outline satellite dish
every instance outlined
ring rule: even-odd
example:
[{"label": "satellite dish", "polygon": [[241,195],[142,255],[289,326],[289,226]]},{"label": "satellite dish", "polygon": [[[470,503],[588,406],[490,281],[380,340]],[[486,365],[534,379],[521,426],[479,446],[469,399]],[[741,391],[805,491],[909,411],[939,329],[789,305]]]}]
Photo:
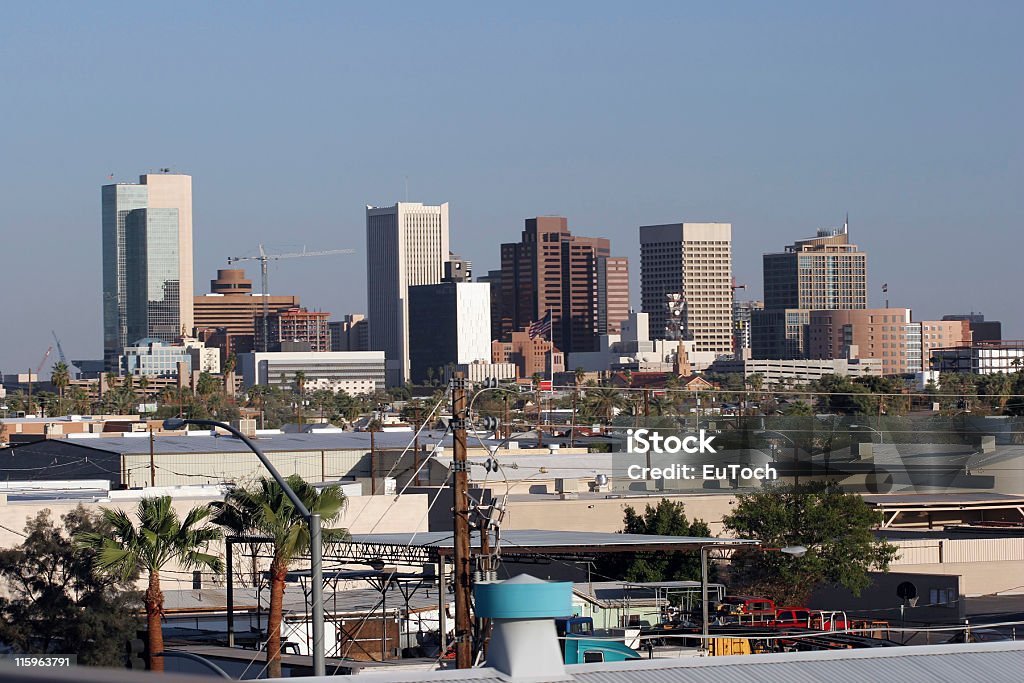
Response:
[{"label": "satellite dish", "polygon": [[916,586],[911,582],[905,581],[898,584],[896,591],[898,597],[904,600],[913,601],[918,597],[918,592]]}]

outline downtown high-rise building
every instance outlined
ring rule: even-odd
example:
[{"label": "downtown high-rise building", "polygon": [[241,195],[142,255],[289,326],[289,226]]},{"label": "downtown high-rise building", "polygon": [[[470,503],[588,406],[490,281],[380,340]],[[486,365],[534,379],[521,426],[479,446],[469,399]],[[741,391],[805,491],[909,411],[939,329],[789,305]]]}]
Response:
[{"label": "downtown high-rise building", "polygon": [[367,251],[367,288],[370,350],[385,351],[388,386],[400,386],[410,380],[408,290],[410,286],[441,283],[446,263],[449,259],[449,214],[447,202],[436,207],[417,203],[401,202],[389,207],[366,206]]},{"label": "downtown high-rise building", "polygon": [[693,342],[693,351],[708,356],[731,354],[733,350],[732,241],[731,223],[675,223],[640,227],[641,259],[641,310],[649,315],[650,339],[677,339]]},{"label": "downtown high-rise building", "polygon": [[815,237],[796,241],[782,252],[765,254],[763,260],[764,310],[755,312],[752,317],[752,352],[755,359],[800,359],[808,356],[807,326],[810,322],[809,312],[813,310],[854,310],[867,308],[867,254],[849,241],[848,225],[840,229],[821,229]]},{"label": "downtown high-rise building", "polygon": [[104,331],[104,363],[107,370],[116,371],[122,349],[145,337],[171,343],[193,330],[192,197],[191,176],[167,172],[141,175],[139,183],[118,183],[102,186],[103,319]]},{"label": "downtown high-rise building", "polygon": [[498,309],[493,311],[492,329],[500,340],[509,341],[513,333],[521,331],[550,313],[552,322],[551,337],[557,348],[566,353],[597,351],[601,335],[618,333],[629,312],[628,259],[611,256],[610,241],[605,238],[584,237],[570,234],[566,217],[546,216],[526,219],[520,242],[501,244],[501,273],[490,273],[487,280],[501,291]]}]

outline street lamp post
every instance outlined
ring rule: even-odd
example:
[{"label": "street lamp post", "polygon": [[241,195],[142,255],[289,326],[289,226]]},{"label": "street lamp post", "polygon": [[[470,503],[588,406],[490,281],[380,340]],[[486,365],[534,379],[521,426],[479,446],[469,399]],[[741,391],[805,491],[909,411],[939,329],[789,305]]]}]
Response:
[{"label": "street lamp post", "polygon": [[314,676],[326,676],[325,657],[324,616],[322,562],[322,544],[321,519],[319,514],[311,512],[288,484],[263,452],[249,438],[228,424],[212,420],[196,419],[168,418],[162,423],[165,430],[178,430],[189,424],[222,429],[230,433],[241,441],[256,455],[308,524],[310,532],[312,625],[313,637],[313,662]]},{"label": "street lamp post", "polygon": [[879,443],[880,445],[884,444],[884,437],[883,432],[877,429],[871,427],[865,424],[851,424],[849,428],[860,429],[866,429],[876,433],[879,435]]},{"label": "street lamp post", "polygon": [[[709,650],[710,637],[709,628],[710,624],[708,588],[709,584],[708,557],[709,551],[717,549],[736,549],[736,544],[711,544],[700,547],[701,570],[702,621],[701,651],[706,654]],[[799,558],[806,554],[807,548],[803,546],[789,546],[780,548],[771,548],[761,547],[760,551],[770,551],[781,552]]]},{"label": "street lamp post", "polygon": [[789,442],[793,447],[793,464],[794,470],[793,474],[794,480],[794,486],[799,486],[799,464],[798,447],[795,441],[790,437],[784,433],[773,430],[760,430],[755,432],[757,434],[773,434],[781,437]]}]

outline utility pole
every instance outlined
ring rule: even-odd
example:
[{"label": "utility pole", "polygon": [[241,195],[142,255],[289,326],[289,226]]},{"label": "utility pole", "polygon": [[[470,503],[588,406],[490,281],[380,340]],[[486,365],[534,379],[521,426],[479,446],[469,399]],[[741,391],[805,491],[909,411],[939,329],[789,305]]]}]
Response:
[{"label": "utility pole", "polygon": [[370,429],[370,473],[371,495],[376,495],[376,480],[375,476],[376,466],[375,438],[376,428]]},{"label": "utility pole", "polygon": [[420,479],[419,472],[420,462],[419,455],[420,447],[418,438],[421,421],[421,408],[417,405],[414,409],[414,422],[413,426],[414,432],[414,461],[413,465],[414,479],[414,486],[420,486]]},{"label": "utility pole", "polygon": [[155,487],[155,470],[154,437],[155,436],[151,425],[149,428],[149,445],[150,467],[150,483],[151,487]]},{"label": "utility pole", "polygon": [[455,627],[456,666],[460,669],[470,669],[473,663],[472,622],[470,611],[471,571],[468,478],[467,439],[466,431],[467,399],[464,372],[455,372],[452,381],[453,413],[453,474],[454,556]]}]

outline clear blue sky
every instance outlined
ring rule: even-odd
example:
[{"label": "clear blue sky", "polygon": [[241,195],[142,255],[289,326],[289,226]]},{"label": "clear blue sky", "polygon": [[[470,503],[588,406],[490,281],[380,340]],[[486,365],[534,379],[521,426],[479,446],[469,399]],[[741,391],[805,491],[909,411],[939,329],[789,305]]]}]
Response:
[{"label": "clear blue sky", "polygon": [[852,237],[868,251],[871,304],[881,305],[884,281],[892,304],[912,307],[917,318],[974,310],[1004,321],[1004,335],[1024,337],[1021,297],[1022,161],[1024,2],[931,2],[831,3],[467,3],[4,3],[0,9],[0,218],[3,306],[0,369],[10,372],[38,364],[56,329],[70,358],[101,356],[100,187],[111,172],[122,181],[166,165],[194,176],[195,282],[201,293],[229,255],[252,254],[260,241],[274,249],[355,247],[357,255],[288,261],[272,266],[272,292],[300,294],[304,304],[336,314],[365,311],[364,204],[389,204],[404,197],[406,176],[411,201],[451,202],[453,248],[473,260],[478,274],[497,265],[500,242],[517,240],[524,218],[541,214],[567,214],[573,231],[611,237],[614,251],[632,258],[634,306],[639,300],[637,226],[657,222],[713,220],[733,223],[736,275],[752,298],[761,292],[760,255],[850,216]]}]

